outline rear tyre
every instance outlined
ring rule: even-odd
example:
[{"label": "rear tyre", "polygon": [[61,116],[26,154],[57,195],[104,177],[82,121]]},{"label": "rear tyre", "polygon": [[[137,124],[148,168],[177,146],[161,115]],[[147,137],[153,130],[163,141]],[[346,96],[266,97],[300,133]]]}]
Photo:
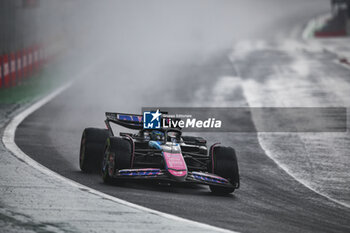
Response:
[{"label": "rear tyre", "polygon": [[84,172],[88,172],[86,173],[98,171],[100,169],[104,151],[105,142],[109,135],[109,133],[107,129],[90,128],[86,128],[83,132],[81,140],[80,152],[79,157],[79,161],[80,169]]},{"label": "rear tyre", "polygon": [[102,168],[102,178],[105,183],[109,183],[115,182],[112,178],[117,170],[131,168],[131,158],[132,152],[131,145],[130,141],[122,138],[116,137],[109,137],[106,141],[105,151],[103,159]]},{"label": "rear tyre", "polygon": [[[210,158],[213,158],[214,164],[214,169],[213,173],[218,175],[228,180],[234,187],[230,188],[226,187],[210,185],[210,188],[213,193],[224,195],[234,192],[235,189],[239,187],[239,172],[236,154],[234,149],[231,147],[226,147],[218,146],[213,148],[213,152],[210,156]],[[211,161],[209,166],[212,167]]]}]

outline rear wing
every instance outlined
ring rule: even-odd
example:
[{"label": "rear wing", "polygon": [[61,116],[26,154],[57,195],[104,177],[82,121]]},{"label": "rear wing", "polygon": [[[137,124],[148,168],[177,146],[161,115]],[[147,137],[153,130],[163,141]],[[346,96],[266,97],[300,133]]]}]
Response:
[{"label": "rear wing", "polygon": [[[120,113],[107,112],[105,113],[106,117],[105,123],[110,132],[112,133],[112,131],[111,127],[109,123],[112,122],[121,126],[131,129],[138,130],[142,130],[143,128],[143,115],[134,114]],[[164,118],[167,123],[170,120],[174,121],[178,121],[182,119],[176,118]],[[177,129],[181,129],[180,127],[176,127]]]},{"label": "rear wing", "polygon": [[109,122],[112,122],[121,126],[131,129],[139,130],[143,129],[143,116],[141,115],[132,114],[118,113],[107,112],[105,113],[106,117],[106,121],[105,122],[108,128],[111,129]]}]

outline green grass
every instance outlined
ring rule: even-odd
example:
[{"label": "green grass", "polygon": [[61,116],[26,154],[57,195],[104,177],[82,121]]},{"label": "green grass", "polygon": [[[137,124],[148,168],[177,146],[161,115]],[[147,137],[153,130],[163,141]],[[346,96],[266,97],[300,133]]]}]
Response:
[{"label": "green grass", "polygon": [[55,76],[54,78],[55,68],[50,65],[44,68],[38,72],[22,80],[22,82],[16,86],[7,88],[0,88],[0,104],[17,104],[26,103],[34,100],[41,96],[42,96],[48,93],[58,86],[62,80]]}]

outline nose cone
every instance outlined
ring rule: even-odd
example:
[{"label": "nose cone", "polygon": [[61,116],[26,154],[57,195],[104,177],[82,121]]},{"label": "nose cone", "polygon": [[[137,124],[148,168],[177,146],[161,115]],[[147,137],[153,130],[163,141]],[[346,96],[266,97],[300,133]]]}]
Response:
[{"label": "nose cone", "polygon": [[178,171],[170,169],[168,169],[168,171],[176,181],[185,181],[187,177],[187,170],[183,171]]},{"label": "nose cone", "polygon": [[186,179],[187,175],[187,166],[181,153],[174,153],[164,152],[162,153],[165,161],[166,167],[167,170],[174,179],[178,181],[183,181]]}]

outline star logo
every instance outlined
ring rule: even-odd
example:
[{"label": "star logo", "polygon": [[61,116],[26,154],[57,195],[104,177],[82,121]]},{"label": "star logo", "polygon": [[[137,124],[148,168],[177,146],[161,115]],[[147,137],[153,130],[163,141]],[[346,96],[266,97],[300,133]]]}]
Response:
[{"label": "star logo", "polygon": [[151,113],[153,117],[151,121],[152,122],[157,119],[158,121],[159,119],[159,118],[161,115],[161,113],[159,113],[159,109],[156,109],[158,110],[154,113]]},{"label": "star logo", "polygon": [[160,116],[163,115],[159,112],[159,108],[157,111],[153,111],[145,112],[143,114],[143,125],[144,129],[157,129],[161,128],[161,121]]}]

